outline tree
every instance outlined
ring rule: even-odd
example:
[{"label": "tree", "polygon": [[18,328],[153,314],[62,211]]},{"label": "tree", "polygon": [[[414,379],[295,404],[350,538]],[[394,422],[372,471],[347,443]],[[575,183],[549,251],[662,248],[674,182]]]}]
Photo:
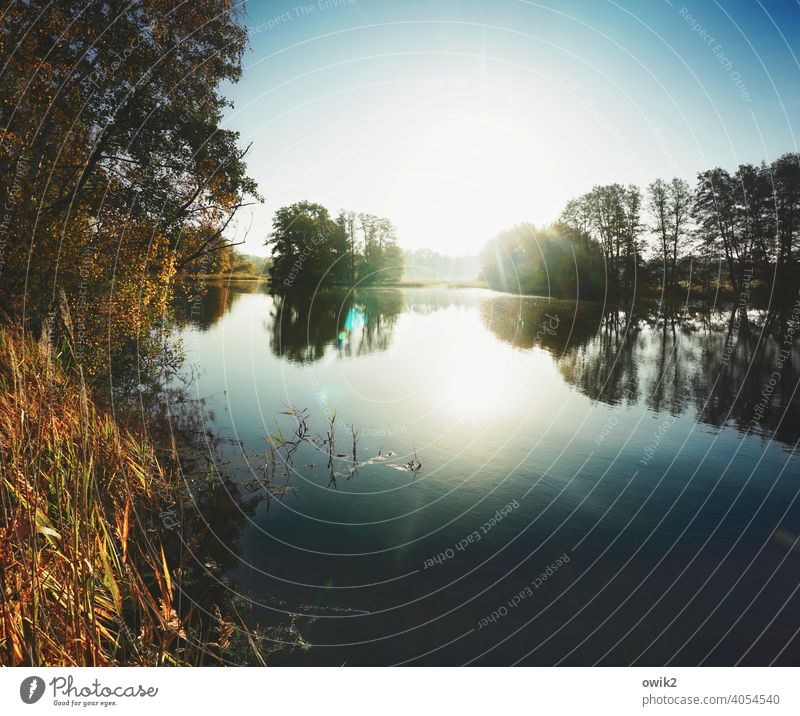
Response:
[{"label": "tree", "polygon": [[266,243],[272,247],[272,263],[270,275],[273,286],[288,288],[315,285],[325,278],[330,281],[339,277],[342,268],[346,268],[347,238],[343,226],[331,218],[327,208],[318,203],[303,201],[276,210],[272,231]]},{"label": "tree", "polygon": [[566,225],[571,227],[581,234],[590,235],[592,231],[595,227],[594,222],[593,207],[591,203],[590,196],[587,194],[575,199],[570,200],[566,205],[561,215],[561,221]]},{"label": "tree", "polygon": [[638,188],[632,185],[625,187],[619,184],[597,185],[588,193],[568,203],[561,215],[561,223],[581,235],[591,237],[601,248],[605,259],[607,275],[612,288],[623,286],[632,287],[641,262],[641,252],[640,239],[643,228],[641,217],[641,194]]},{"label": "tree", "polygon": [[659,257],[662,263],[662,286],[666,289],[674,289],[677,284],[677,265],[685,246],[691,215],[691,191],[687,181],[674,177],[669,183],[659,178],[650,184],[647,191],[649,211],[653,220],[650,228],[657,236]]},{"label": "tree", "polygon": [[749,164],[740,165],[734,177],[736,185],[736,202],[741,234],[747,237],[747,243],[751,249],[751,258],[765,265],[773,260],[775,248],[775,210],[772,183],[769,169],[763,162],[759,168]]},{"label": "tree", "polygon": [[779,278],[795,278],[794,265],[797,261],[796,254],[800,240],[800,154],[785,154],[771,164],[771,176],[774,193],[774,213],[776,225],[777,249],[776,261],[778,265]]},{"label": "tree", "polygon": [[[662,289],[674,290],[683,271],[699,274],[707,291],[720,272],[727,273],[727,280],[734,293],[768,283],[781,290],[777,297],[792,295],[800,278],[797,253],[800,248],[800,154],[786,154],[768,165],[741,164],[733,175],[719,167],[699,173],[694,191],[683,178],[657,179],[646,188],[644,204],[649,219],[647,227],[642,219],[642,194],[636,186],[618,184],[598,185],[566,204],[556,228],[581,247],[586,242],[602,252],[608,289],[631,291],[640,280],[647,284],[656,283],[659,263]],[[540,237],[532,226],[524,225],[504,233],[489,243],[482,256],[482,271],[490,285],[505,290],[543,290],[537,260],[530,251]],[[654,236],[651,262],[642,262],[644,229],[648,228]],[[592,250],[581,248],[586,257]]]},{"label": "tree", "polygon": [[325,207],[317,203],[302,201],[278,210],[273,221],[273,230],[266,244],[272,247],[273,263],[270,272],[274,289],[289,288],[298,285],[311,285],[322,282],[330,284],[385,283],[398,280],[402,275],[405,257],[397,243],[396,232],[390,220],[368,214],[341,210],[334,221]]},{"label": "tree", "polygon": [[531,293],[567,297],[601,295],[604,285],[603,255],[599,245],[588,236],[564,224],[556,224],[542,230],[530,224],[521,224],[503,232],[487,244],[481,255],[481,273],[489,288],[516,293]]},{"label": "tree", "polygon": [[615,283],[619,280],[620,237],[623,220],[622,198],[624,191],[623,187],[617,184],[602,186],[595,186],[590,193],[586,195],[586,200],[593,234],[603,249],[610,275]]},{"label": "tree", "polygon": [[670,252],[670,229],[668,187],[667,183],[663,179],[658,178],[648,186],[648,208],[654,220],[651,230],[658,235],[658,252],[662,261],[663,273],[662,287],[671,287],[672,283],[668,268]]},{"label": "tree", "polygon": [[347,267],[348,279],[352,285],[355,281],[357,271],[360,267],[360,258],[357,247],[356,226],[358,219],[358,214],[353,211],[347,211],[341,210],[337,220],[345,234],[347,238],[347,246],[348,256]]},{"label": "tree", "polygon": [[622,202],[622,214],[623,220],[620,240],[621,242],[624,261],[620,269],[623,285],[629,289],[634,287],[641,260],[642,250],[640,239],[644,226],[641,217],[642,198],[640,190],[634,185],[628,185],[623,191],[621,196]]},{"label": "tree", "polygon": [[8,6],[0,32],[0,52],[7,62],[0,77],[0,127],[0,204],[13,207],[4,224],[6,238],[0,288],[6,308],[38,323],[51,309],[61,289],[73,307],[73,319],[87,336],[85,347],[99,359],[108,352],[97,336],[109,335],[124,345],[167,309],[174,273],[199,263],[229,244],[224,232],[240,206],[258,195],[254,181],[248,176],[237,134],[220,126],[226,102],[218,88],[239,78],[247,31],[239,24],[240,10],[226,0],[204,0],[176,5],[166,0],[112,0],[102,3],[29,1]]},{"label": "tree", "polygon": [[741,205],[736,205],[739,194],[738,183],[725,169],[715,168],[699,174],[694,199],[693,214],[698,226],[698,233],[701,243],[711,251],[721,252],[728,270],[728,277],[735,294],[740,291],[743,281],[745,263],[751,259],[751,246],[752,234],[741,220]]},{"label": "tree", "polygon": [[360,215],[364,226],[365,242],[364,255],[359,279],[368,283],[385,283],[399,280],[403,274],[405,257],[397,242],[396,231],[391,221],[387,219],[368,215]]}]

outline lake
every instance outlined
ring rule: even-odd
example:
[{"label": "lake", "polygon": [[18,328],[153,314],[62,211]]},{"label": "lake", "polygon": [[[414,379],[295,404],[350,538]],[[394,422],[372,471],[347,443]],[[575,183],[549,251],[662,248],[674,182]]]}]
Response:
[{"label": "lake", "polygon": [[656,665],[798,663],[800,650],[789,643],[800,626],[800,483],[795,450],[800,428],[796,390],[800,366],[796,349],[782,359],[783,335],[792,315],[751,308],[731,321],[731,306],[667,306],[650,300],[612,310],[600,304],[506,295],[482,289],[380,288],[275,296],[253,283],[209,285],[206,295],[177,331],[186,351],[189,395],[204,400],[209,432],[222,440],[209,467],[212,488],[195,499],[193,519],[207,525],[203,538],[187,545],[215,594],[233,596],[246,620],[263,628],[268,663],[299,665],[469,664]]}]

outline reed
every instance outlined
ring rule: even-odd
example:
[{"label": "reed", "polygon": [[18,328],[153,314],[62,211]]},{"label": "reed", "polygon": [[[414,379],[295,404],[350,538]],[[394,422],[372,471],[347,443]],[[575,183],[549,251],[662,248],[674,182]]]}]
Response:
[{"label": "reed", "polygon": [[175,601],[180,586],[159,535],[165,531],[158,516],[166,495],[174,494],[175,482],[147,438],[123,428],[91,401],[79,372],[67,369],[46,334],[37,342],[13,329],[1,328],[0,339],[0,665],[157,665],[201,662],[210,649],[191,635],[192,610],[180,615]]}]

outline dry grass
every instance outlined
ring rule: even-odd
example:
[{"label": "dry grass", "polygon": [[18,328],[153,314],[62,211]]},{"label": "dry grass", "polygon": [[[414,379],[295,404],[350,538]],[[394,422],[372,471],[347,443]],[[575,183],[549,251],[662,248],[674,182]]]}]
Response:
[{"label": "dry grass", "polygon": [[0,626],[0,665],[154,665],[197,661],[206,648],[187,637],[190,613],[179,618],[175,605],[176,584],[160,538],[159,502],[174,486],[148,441],[118,427],[109,415],[97,409],[88,396],[79,375],[72,375],[61,367],[46,335],[36,342],[11,329],[0,329]]}]

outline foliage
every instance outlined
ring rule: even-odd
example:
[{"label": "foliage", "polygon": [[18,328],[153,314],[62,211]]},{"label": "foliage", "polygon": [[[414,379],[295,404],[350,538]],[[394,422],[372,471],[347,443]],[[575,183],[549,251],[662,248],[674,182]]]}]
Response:
[{"label": "foliage", "polygon": [[625,187],[619,184],[596,186],[588,193],[568,203],[562,214],[561,221],[579,233],[593,239],[602,249],[606,264],[607,275],[610,288],[616,289],[622,286],[630,289],[634,286],[637,273],[642,261],[642,248],[641,238],[644,227],[641,215],[642,199],[639,189],[632,185]]},{"label": "foliage", "polygon": [[350,221],[343,222],[340,214],[340,223],[347,228],[348,244],[351,255],[355,258],[354,266],[358,267],[353,277],[361,283],[388,283],[399,280],[403,275],[405,257],[397,242],[395,229],[391,220],[360,212],[357,216],[361,235],[360,243]]},{"label": "foliage", "polygon": [[387,283],[398,280],[402,275],[404,260],[403,252],[398,245],[394,227],[389,220],[368,214],[342,211],[334,220],[326,208],[318,203],[302,201],[276,210],[271,233],[266,242],[272,251],[271,279],[274,290],[284,290],[299,286],[315,286],[321,284]]},{"label": "foliage", "polygon": [[798,252],[800,248],[800,154],[786,154],[768,165],[763,163],[758,167],[748,164],[741,165],[733,175],[720,167],[699,173],[694,199],[694,218],[697,225],[698,245],[702,253],[710,258],[719,257],[725,267],[730,285],[737,291],[742,290],[747,270],[774,286],[794,284],[798,277]]},{"label": "foliage", "polygon": [[584,233],[562,224],[540,229],[528,224],[523,224],[503,232],[486,246],[481,256],[481,270],[483,278],[490,287],[509,292],[565,296],[593,296],[601,293],[605,284],[605,270],[602,251],[599,246]]},{"label": "foliage", "polygon": [[233,245],[228,245],[211,255],[203,267],[203,274],[208,275],[215,275],[229,277],[245,276],[250,277],[266,277],[271,263],[267,257],[258,256],[240,253]]},{"label": "foliage", "polygon": [[346,269],[345,259],[347,250],[345,233],[341,225],[332,219],[328,210],[320,204],[307,201],[302,201],[276,210],[272,230],[266,244],[272,248],[272,265],[270,269],[270,277],[274,287],[290,288],[296,285],[314,285],[322,281],[337,281]]},{"label": "foliage", "polygon": [[691,190],[687,182],[679,178],[673,178],[669,183],[659,178],[649,185],[647,191],[649,211],[654,220],[651,230],[655,237],[656,252],[663,266],[662,285],[671,289],[676,288],[678,261],[687,246],[687,238],[692,202]]},{"label": "foliage", "polygon": [[[699,173],[694,191],[682,178],[656,179],[647,187],[644,201],[638,187],[615,184],[595,186],[590,192],[568,202],[557,225],[541,231],[525,224],[505,232],[489,242],[482,256],[482,272],[489,285],[500,290],[575,295],[574,271],[580,274],[581,292],[587,295],[653,289],[671,290],[700,283],[706,292],[723,285],[738,293],[758,283],[780,289],[782,295],[790,295],[800,276],[800,154],[786,154],[767,166],[740,165],[733,175],[719,167]],[[565,238],[575,249],[575,266],[565,259]],[[605,270],[599,270],[597,251],[601,253]]]},{"label": "foliage", "polygon": [[[53,312],[60,288],[66,291],[78,329],[87,336],[84,359],[89,376],[102,370],[105,354],[129,350],[130,344],[166,310],[175,273],[197,265],[228,244],[223,232],[239,207],[256,194],[256,185],[248,176],[236,133],[219,127],[227,102],[219,92],[220,83],[237,81],[247,33],[238,23],[238,7],[224,0],[201,0],[177,5],[165,0],[113,0],[103,3],[33,1],[9,5],[0,30],[0,54],[6,63],[0,79],[0,123],[5,129],[0,138],[0,205],[11,207],[5,220],[1,290],[6,309],[35,325]],[[102,345],[100,336],[109,337],[113,345]]]},{"label": "foliage", "polygon": [[[142,403],[152,375],[165,371],[161,327],[179,273],[205,270],[222,253],[234,257],[224,231],[242,205],[258,197],[255,183],[248,176],[236,133],[220,128],[227,103],[219,87],[239,78],[247,33],[240,23],[241,6],[224,0],[201,0],[177,5],[166,0],[112,0],[102,3],[25,1],[5,8],[1,27],[0,122],[0,294],[5,318],[21,328],[0,330],[0,525],[0,660],[5,664],[90,665],[183,663],[222,658],[229,628],[222,616],[203,620],[178,593],[190,570],[176,561],[159,514],[165,500],[179,499],[174,449],[159,453],[141,429],[130,430],[99,406],[103,372],[113,375],[113,385],[135,387]],[[199,636],[217,631],[216,646]]]}]

